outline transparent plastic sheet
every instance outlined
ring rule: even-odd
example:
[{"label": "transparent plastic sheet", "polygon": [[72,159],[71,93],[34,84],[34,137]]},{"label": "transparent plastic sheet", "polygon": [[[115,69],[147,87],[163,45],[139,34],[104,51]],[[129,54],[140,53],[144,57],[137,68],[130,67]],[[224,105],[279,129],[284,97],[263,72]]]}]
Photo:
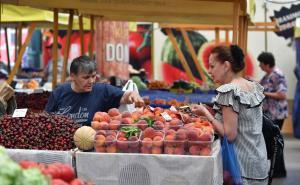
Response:
[{"label": "transparent plastic sheet", "polygon": [[71,151],[60,151],[40,150],[35,150],[17,149],[6,149],[9,156],[14,160],[18,162],[18,161],[25,160],[29,160],[48,164],[57,162],[71,165],[72,167],[73,165],[73,161],[72,163],[73,158],[73,156],[72,158],[73,152]]},{"label": "transparent plastic sheet", "polygon": [[76,160],[77,174],[79,178],[92,181],[97,185],[223,185],[221,150],[220,140],[214,141],[212,156],[201,156],[179,155],[171,155],[161,154],[157,155],[147,154],[125,154],[113,153],[115,154],[75,152]]}]

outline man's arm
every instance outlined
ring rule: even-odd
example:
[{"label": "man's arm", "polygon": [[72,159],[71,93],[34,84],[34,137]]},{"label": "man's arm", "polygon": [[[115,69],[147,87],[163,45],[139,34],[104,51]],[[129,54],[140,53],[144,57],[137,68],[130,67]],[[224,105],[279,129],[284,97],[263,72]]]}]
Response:
[{"label": "man's arm", "polygon": [[143,100],[138,93],[137,93],[133,91],[128,91],[124,93],[120,101],[120,104],[130,104],[134,103],[136,107],[140,107],[144,105],[144,101]]}]

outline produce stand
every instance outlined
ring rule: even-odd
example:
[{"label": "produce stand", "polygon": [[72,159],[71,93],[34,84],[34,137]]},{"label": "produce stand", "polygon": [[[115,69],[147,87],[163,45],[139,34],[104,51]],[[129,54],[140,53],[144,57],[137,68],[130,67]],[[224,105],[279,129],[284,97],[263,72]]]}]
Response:
[{"label": "produce stand", "polygon": [[220,185],[223,183],[222,170],[221,149],[220,140],[216,140],[213,144],[212,156],[200,156],[178,155],[173,155],[161,154],[157,155],[149,154],[138,154],[108,153],[99,153],[77,152],[75,153],[77,174],[79,178],[92,181],[96,184],[107,185],[156,185],[160,184],[165,185],[185,184],[190,185]]}]

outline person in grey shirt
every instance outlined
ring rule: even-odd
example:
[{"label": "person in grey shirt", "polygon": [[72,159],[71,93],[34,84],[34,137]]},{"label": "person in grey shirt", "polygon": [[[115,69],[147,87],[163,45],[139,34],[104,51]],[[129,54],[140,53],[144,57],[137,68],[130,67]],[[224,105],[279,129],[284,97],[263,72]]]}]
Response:
[{"label": "person in grey shirt", "polygon": [[219,83],[221,86],[216,89],[218,93],[215,99],[214,105],[215,115],[213,116],[204,105],[195,105],[193,108],[193,112],[206,116],[213,125],[216,132],[222,137],[226,135],[229,142],[234,144],[243,182],[243,185],[264,185],[268,183],[268,177],[269,165],[267,159],[267,153],[264,139],[262,131],[262,118],[263,114],[262,109],[262,102],[264,98],[263,87],[256,82],[249,81],[241,77],[240,73],[245,67],[243,51],[238,46],[234,45],[228,46],[223,45],[213,48],[209,58],[209,72],[214,82]]}]

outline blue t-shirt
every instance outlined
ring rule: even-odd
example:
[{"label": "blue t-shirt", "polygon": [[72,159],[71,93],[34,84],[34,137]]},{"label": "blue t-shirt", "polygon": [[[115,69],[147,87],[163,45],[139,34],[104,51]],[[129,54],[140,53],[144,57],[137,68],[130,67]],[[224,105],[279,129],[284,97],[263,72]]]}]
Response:
[{"label": "blue t-shirt", "polygon": [[83,93],[78,93],[73,91],[71,87],[71,83],[66,83],[59,86],[53,91],[48,100],[45,110],[48,112],[53,112],[57,114],[67,115],[71,118],[77,123],[82,125],[86,125],[90,126],[92,119],[96,111],[102,111],[107,112],[111,108],[118,108],[120,105],[120,101],[122,97],[124,92],[120,89],[116,87],[106,84],[102,84],[98,83],[94,85],[91,92]]}]

